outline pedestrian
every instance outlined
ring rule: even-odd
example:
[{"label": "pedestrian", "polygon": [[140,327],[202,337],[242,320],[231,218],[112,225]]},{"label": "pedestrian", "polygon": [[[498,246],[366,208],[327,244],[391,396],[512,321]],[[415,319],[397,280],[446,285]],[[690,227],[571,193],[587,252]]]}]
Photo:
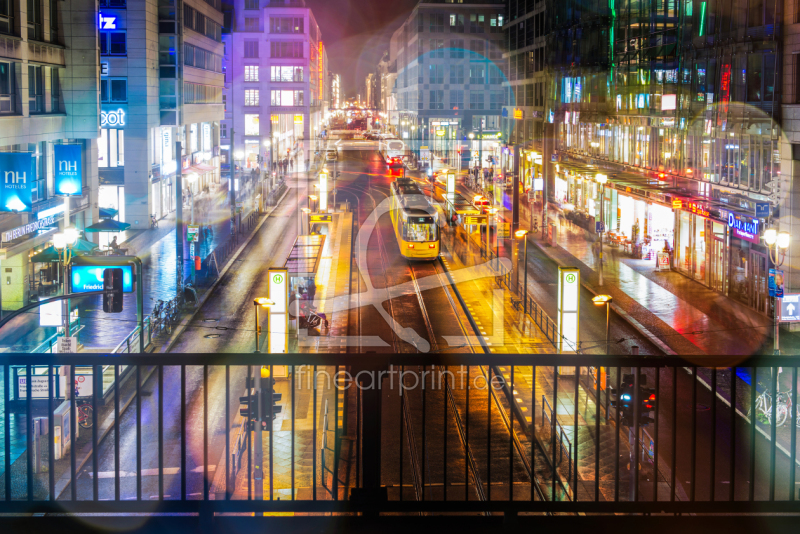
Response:
[{"label": "pedestrian", "polygon": [[209,238],[213,238],[213,228],[211,224],[210,223],[207,227],[207,233],[209,237]]},{"label": "pedestrian", "polygon": [[290,159],[289,162],[289,167],[290,171],[293,171],[293,159]]}]

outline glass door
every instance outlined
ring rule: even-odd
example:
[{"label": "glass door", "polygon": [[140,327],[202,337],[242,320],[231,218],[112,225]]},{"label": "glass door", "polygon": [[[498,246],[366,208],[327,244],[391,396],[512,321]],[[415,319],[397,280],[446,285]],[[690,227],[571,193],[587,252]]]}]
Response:
[{"label": "glass door", "polygon": [[765,255],[755,251],[751,251],[751,257],[750,262],[751,272],[749,273],[749,282],[751,286],[751,300],[750,305],[756,310],[761,313],[767,313],[768,287],[768,259]]}]

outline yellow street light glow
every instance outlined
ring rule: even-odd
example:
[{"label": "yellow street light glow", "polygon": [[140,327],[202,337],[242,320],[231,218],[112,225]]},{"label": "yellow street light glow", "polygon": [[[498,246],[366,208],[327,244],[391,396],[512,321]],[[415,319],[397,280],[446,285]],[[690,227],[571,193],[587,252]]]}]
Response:
[{"label": "yellow street light glow", "polygon": [[774,245],[777,240],[777,232],[775,228],[770,228],[765,231],[763,237],[765,241],[768,245]]},{"label": "yellow street light glow", "polygon": [[791,235],[787,232],[783,231],[778,233],[777,238],[777,244],[779,248],[784,249],[788,248],[791,240]]},{"label": "yellow street light glow", "polygon": [[611,303],[613,299],[610,295],[598,295],[592,298],[592,300],[595,305],[600,306],[604,305],[608,303]]},{"label": "yellow street light glow", "polygon": [[266,308],[275,305],[275,301],[268,298],[265,298],[261,297],[263,298],[258,298],[254,299],[254,305],[259,306],[265,307]]},{"label": "yellow street light glow", "polygon": [[515,237],[519,239],[523,239],[528,232],[529,231],[522,229],[515,231]]},{"label": "yellow street light glow", "polygon": [[310,208],[304,207],[300,210],[307,214],[311,212]]},{"label": "yellow street light glow", "polygon": [[316,201],[318,197],[317,196],[312,194],[313,195],[309,195],[309,198],[314,201]]},{"label": "yellow street light glow", "polygon": [[608,175],[598,173],[595,177],[595,179],[598,183],[603,184],[607,183],[608,179]]}]

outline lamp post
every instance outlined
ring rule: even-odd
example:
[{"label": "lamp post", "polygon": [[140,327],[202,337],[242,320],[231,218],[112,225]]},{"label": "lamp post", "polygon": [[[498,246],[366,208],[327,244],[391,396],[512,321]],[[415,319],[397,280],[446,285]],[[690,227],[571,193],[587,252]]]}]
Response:
[{"label": "lamp post", "polygon": [[[63,267],[62,286],[62,295],[66,295],[68,291],[67,275],[66,269],[71,260],[71,249],[77,241],[78,237],[78,230],[73,227],[66,227],[63,232],[56,233],[53,237],[53,246],[58,251],[60,263]],[[69,319],[70,305],[68,299],[64,299],[62,306],[62,312],[64,324],[64,332],[65,337],[70,337]]]},{"label": "lamp post", "polygon": [[469,140],[470,138],[470,160],[472,160],[473,156],[472,157],[473,145],[472,141],[474,141],[475,136],[474,132],[471,132],[468,135]]},{"label": "lamp post", "polygon": [[524,314],[527,314],[527,274],[528,270],[527,253],[527,236],[528,231],[523,229],[515,231],[515,238],[524,240],[524,261],[525,265],[524,272],[524,279],[523,304]]},{"label": "lamp post", "polygon": [[312,194],[308,196],[308,208],[312,211],[316,211],[316,203],[318,196]]},{"label": "lamp post", "polygon": [[592,298],[593,303],[597,306],[601,306],[605,305],[606,309],[606,355],[608,355],[610,351],[610,305],[614,299],[609,295],[598,295]]},{"label": "lamp post", "polygon": [[305,215],[304,219],[305,219],[304,225],[301,220],[301,227],[301,233],[304,228],[306,231],[304,235],[310,235],[310,214],[311,210],[306,207],[301,208],[301,212]]},{"label": "lamp post", "polygon": [[600,262],[598,270],[599,278],[599,285],[602,286],[604,282],[603,281],[603,235],[605,231],[604,195],[605,185],[609,179],[607,175],[598,173],[595,178],[597,182],[601,185],[601,200],[600,204],[601,220],[603,224],[603,231],[600,232],[600,243],[599,258]]},{"label": "lamp post", "polygon": [[[255,353],[260,353],[260,343],[259,345],[260,338],[259,334],[261,330],[259,318],[259,306],[267,309],[276,304],[273,300],[266,298],[257,298],[253,300],[255,311]],[[267,313],[267,345],[269,348],[269,338],[270,334],[269,325],[269,313]]]},{"label": "lamp post", "polygon": [[[791,241],[791,235],[785,231],[778,232],[774,227],[764,231],[763,238],[767,246],[770,259],[776,269],[783,264],[785,257],[786,251]],[[780,304],[779,299],[776,295],[773,300],[775,331],[774,329],[774,348],[773,355],[780,355],[779,340],[779,336]]]},{"label": "lamp post", "polygon": [[495,228],[496,256],[499,260],[499,233],[497,217],[498,209],[496,208],[490,208],[487,213],[487,258],[489,257],[490,245],[490,234],[488,222],[488,216],[490,216],[493,220]]},{"label": "lamp post", "polygon": [[269,171],[271,170],[272,162],[272,156],[271,139],[267,139],[266,141],[265,139],[263,145],[269,149],[269,155],[268,162],[269,160],[269,165],[267,170]]}]

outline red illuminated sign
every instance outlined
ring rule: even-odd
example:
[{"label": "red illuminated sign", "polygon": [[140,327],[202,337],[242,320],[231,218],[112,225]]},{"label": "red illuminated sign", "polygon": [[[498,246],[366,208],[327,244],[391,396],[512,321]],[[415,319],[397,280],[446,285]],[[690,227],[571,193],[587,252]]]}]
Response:
[{"label": "red illuminated sign", "polygon": [[724,64],[722,68],[720,88],[720,112],[718,116],[718,126],[722,125],[723,116],[727,115],[729,106],[730,96],[731,68],[731,64]]},{"label": "red illuminated sign", "polygon": [[319,100],[321,101],[324,95],[323,94],[324,85],[323,80],[324,73],[323,72],[323,43],[321,40],[319,43],[318,67],[319,83],[318,89],[319,93]]},{"label": "red illuminated sign", "polygon": [[674,200],[673,199],[672,204],[673,209],[682,209],[683,205],[682,200]]},{"label": "red illuminated sign", "polygon": [[687,205],[687,209],[692,212],[698,215],[705,217],[709,217],[710,215],[709,211],[702,205],[694,202],[688,202]]}]

